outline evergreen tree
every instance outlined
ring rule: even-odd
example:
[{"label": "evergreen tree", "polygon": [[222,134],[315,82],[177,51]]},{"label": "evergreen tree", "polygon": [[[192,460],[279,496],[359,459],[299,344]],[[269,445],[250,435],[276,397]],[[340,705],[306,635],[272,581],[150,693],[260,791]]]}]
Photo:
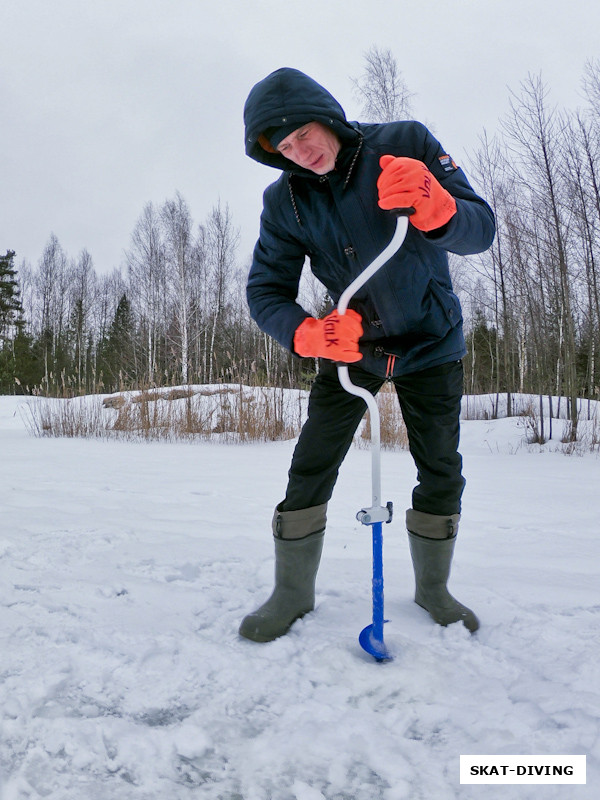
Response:
[{"label": "evergreen tree", "polygon": [[20,327],[10,345],[0,350],[0,394],[28,394],[41,385],[44,375],[43,362],[40,351],[24,327]]},{"label": "evergreen tree", "polygon": [[23,311],[19,296],[18,284],[16,280],[17,271],[13,266],[15,252],[7,250],[6,254],[0,257],[0,341],[4,342],[8,338],[15,335],[18,328],[23,325]]},{"label": "evergreen tree", "polygon": [[17,271],[13,265],[15,255],[14,251],[7,250],[6,254],[0,257],[0,393],[20,393],[38,382],[38,376],[33,367],[32,340],[25,332],[25,323],[18,284],[16,279]]},{"label": "evergreen tree", "polygon": [[466,335],[467,354],[464,360],[465,370],[466,391],[470,394],[478,394],[490,391],[490,387],[494,385],[494,381],[498,368],[498,364],[495,359],[497,332],[495,328],[488,326],[484,313],[478,308],[475,312],[472,330]]},{"label": "evergreen tree", "polygon": [[105,337],[100,346],[98,362],[106,391],[111,392],[130,387],[135,383],[134,328],[134,320],[130,303],[127,296],[123,294],[116,309],[114,318]]}]

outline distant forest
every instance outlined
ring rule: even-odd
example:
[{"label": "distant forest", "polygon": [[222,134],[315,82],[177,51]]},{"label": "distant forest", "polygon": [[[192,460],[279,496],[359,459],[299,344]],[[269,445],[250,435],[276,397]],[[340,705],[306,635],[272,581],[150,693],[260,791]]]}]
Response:
[{"label": "distant forest", "polygon": [[[239,264],[238,233],[228,207],[217,204],[201,224],[194,223],[184,198],[178,194],[159,207],[148,203],[137,220],[126,254],[126,270],[98,275],[87,250],[72,258],[51,234],[36,266],[17,261],[18,255],[9,249],[0,259],[0,392],[69,395],[179,384],[224,382],[290,387],[305,386],[315,372],[314,361],[295,358],[256,328],[248,313],[244,288],[249,263]],[[465,169],[477,190],[491,203],[499,228],[492,249],[476,257],[450,259],[455,288],[463,304],[468,353],[465,359],[465,391],[470,394],[519,392],[600,399],[600,61],[587,63],[582,80],[583,107],[576,111],[551,107],[541,77],[529,76],[510,97],[510,108],[493,137],[484,132]],[[353,84],[370,120],[383,121],[410,117],[410,96],[391,52],[372,48],[365,56],[365,71]],[[325,289],[312,278],[304,278],[301,301],[316,315],[326,306]],[[573,401],[572,435],[576,435],[576,406]]]}]

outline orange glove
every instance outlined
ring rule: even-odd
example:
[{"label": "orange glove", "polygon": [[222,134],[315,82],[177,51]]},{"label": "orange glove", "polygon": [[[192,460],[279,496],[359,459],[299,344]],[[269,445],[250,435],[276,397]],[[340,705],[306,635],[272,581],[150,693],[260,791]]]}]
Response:
[{"label": "orange glove", "polygon": [[323,319],[307,318],[297,328],[294,337],[294,350],[300,357],[320,357],[342,362],[351,363],[359,361],[362,357],[358,347],[358,340],[363,332],[360,314],[349,308],[344,315],[339,315],[336,309]]},{"label": "orange glove", "polygon": [[418,229],[426,232],[441,228],[456,214],[456,202],[453,196],[445,190],[423,162],[410,158],[385,155],[380,158],[381,173],[377,182],[379,193],[379,206],[387,211],[399,208],[413,207],[416,211],[410,218],[410,222]]}]

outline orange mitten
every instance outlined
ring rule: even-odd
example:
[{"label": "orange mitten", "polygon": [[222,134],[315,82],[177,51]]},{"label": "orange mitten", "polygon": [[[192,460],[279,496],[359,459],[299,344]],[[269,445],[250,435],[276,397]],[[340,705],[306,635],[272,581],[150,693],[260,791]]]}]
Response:
[{"label": "orange mitten", "polygon": [[409,221],[417,228],[426,232],[440,228],[452,218],[457,211],[455,199],[438,181],[423,162],[410,158],[385,155],[380,158],[381,173],[377,182],[379,194],[379,206],[385,210],[412,207],[416,210]]},{"label": "orange mitten", "polygon": [[300,357],[320,357],[342,362],[351,363],[359,361],[362,357],[358,347],[358,340],[363,332],[360,314],[349,308],[344,315],[339,315],[336,309],[323,319],[307,318],[297,328],[294,337],[294,350]]}]

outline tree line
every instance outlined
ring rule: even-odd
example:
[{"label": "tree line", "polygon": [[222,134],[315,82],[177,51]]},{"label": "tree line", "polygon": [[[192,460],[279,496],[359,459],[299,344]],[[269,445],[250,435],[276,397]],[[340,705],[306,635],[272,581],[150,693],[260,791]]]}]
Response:
[{"label": "tree line", "polygon": [[470,352],[466,362],[467,388],[470,392],[507,392],[509,403],[512,392],[530,392],[566,398],[571,412],[571,437],[577,438],[577,397],[600,398],[600,61],[586,64],[582,85],[587,102],[585,108],[575,111],[557,109],[548,104],[548,90],[539,76],[529,76],[517,92],[511,93],[510,109],[501,122],[500,131],[491,139],[484,132],[472,168],[482,193],[492,203],[497,219],[497,235],[492,249],[460,266],[456,281],[467,298]]},{"label": "tree line", "polygon": [[[484,130],[467,172],[494,210],[497,221],[497,236],[491,249],[477,257],[451,259],[452,277],[463,304],[468,352],[465,362],[465,390],[471,394],[503,394],[510,415],[513,392],[531,393],[566,399],[570,412],[570,437],[577,438],[577,397],[600,398],[600,60],[587,61],[582,77],[583,108],[575,110],[553,108],[548,101],[549,93],[540,76],[531,75],[510,95],[508,112],[501,118],[498,132],[491,138]],[[391,52],[373,47],[365,54],[364,75],[354,81],[357,97],[363,101],[363,111],[379,122],[410,117],[412,99]]]},{"label": "tree line", "polygon": [[[314,374],[314,362],[294,358],[255,326],[249,316],[244,292],[247,269],[238,264],[238,235],[228,207],[217,204],[202,223],[195,226],[185,200],[178,194],[160,206],[146,205],[134,228],[126,255],[126,270],[97,276],[90,254],[84,250],[73,260],[52,234],[35,269],[24,262],[17,271],[12,251],[0,259],[0,392],[39,390],[49,394],[107,392],[137,387],[187,383],[235,382],[298,387]],[[510,98],[510,106],[493,138],[484,133],[466,171],[497,214],[498,231],[492,248],[480,256],[450,260],[456,288],[463,304],[468,352],[465,362],[465,388],[468,393],[507,394],[509,413],[512,393],[523,392],[565,397],[571,406],[571,436],[576,437],[577,397],[600,397],[600,61],[587,63],[582,82],[585,108],[575,111],[551,107],[542,77],[530,76]],[[409,117],[411,98],[391,52],[372,48],[365,56],[365,71],[353,84],[370,122]],[[325,303],[323,286],[305,280],[303,300],[313,314]]]},{"label": "tree line", "polygon": [[24,263],[16,273],[15,254],[10,251],[0,259],[0,275],[5,274],[6,291],[0,290],[12,303],[0,306],[0,392],[5,393],[35,391],[53,395],[111,392],[135,388],[194,383],[236,382],[296,386],[301,379],[301,363],[259,331],[249,315],[245,295],[245,274],[237,263],[238,234],[227,206],[214,206],[205,221],[195,227],[186,201],[178,194],[159,207],[147,203],[135,225],[126,255],[126,273],[96,274],[91,255],[84,249],[75,260],[69,257],[54,234],[50,236],[36,268]]}]

